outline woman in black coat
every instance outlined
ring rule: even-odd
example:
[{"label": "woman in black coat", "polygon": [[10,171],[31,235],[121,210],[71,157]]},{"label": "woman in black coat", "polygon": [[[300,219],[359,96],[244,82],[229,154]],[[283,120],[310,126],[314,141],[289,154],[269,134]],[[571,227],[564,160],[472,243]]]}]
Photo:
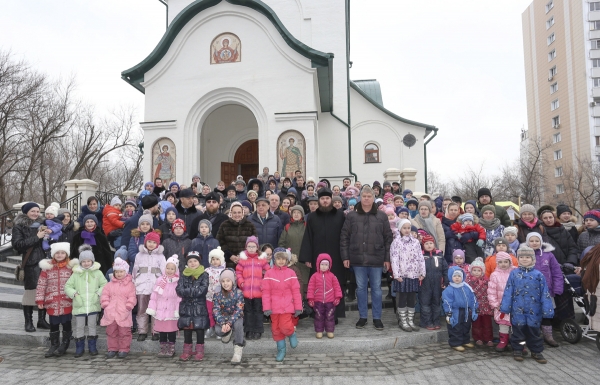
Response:
[{"label": "woman in black coat", "polygon": [[[40,215],[40,208],[36,203],[30,202],[22,206],[21,213],[15,218],[14,223],[12,242],[12,247],[25,259],[26,254],[30,251],[27,261],[24,267],[24,287],[25,291],[23,297],[22,302],[25,321],[25,332],[35,332],[36,330],[33,324],[33,309],[38,306],[35,301],[37,284],[41,270],[39,266],[39,262],[46,258],[46,253],[42,247],[42,242],[44,237],[52,231],[50,230],[40,230],[40,226],[45,222]],[[50,329],[49,324],[45,321],[46,309],[38,309],[38,318],[37,327],[41,329]]]},{"label": "woman in black coat", "polygon": [[85,243],[91,245],[95,260],[101,265],[100,270],[105,274],[111,268],[114,261],[114,255],[110,248],[108,240],[98,223],[95,215],[89,214],[83,218],[84,226],[81,231],[75,234],[71,243],[71,252],[70,259],[79,258],[79,247]]},{"label": "woman in black coat", "polygon": [[59,209],[59,214],[58,218],[60,219],[62,215],[61,224],[62,222],[62,234],[60,238],[59,237],[59,242],[65,242],[72,243],[74,236],[80,229],[79,222],[73,220],[72,215],[67,209]]},{"label": "woman in black coat", "polygon": [[104,206],[101,206],[98,200],[95,196],[90,196],[87,200],[87,205],[82,206],[80,212],[79,218],[77,220],[82,228],[84,224],[85,219],[84,218],[88,215],[94,215],[97,219],[98,226],[101,230],[102,227],[103,213]]}]

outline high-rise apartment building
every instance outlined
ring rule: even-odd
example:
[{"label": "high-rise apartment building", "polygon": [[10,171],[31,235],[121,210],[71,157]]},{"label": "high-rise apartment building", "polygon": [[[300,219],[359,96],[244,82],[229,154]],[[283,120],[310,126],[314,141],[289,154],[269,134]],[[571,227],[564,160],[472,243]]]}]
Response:
[{"label": "high-rise apartment building", "polygon": [[565,174],[583,161],[598,161],[600,157],[600,1],[570,0],[534,0],[522,14],[528,119],[528,141],[530,148],[537,143],[544,149],[544,161],[542,165],[546,187],[542,201],[546,203],[575,203],[566,197]]}]

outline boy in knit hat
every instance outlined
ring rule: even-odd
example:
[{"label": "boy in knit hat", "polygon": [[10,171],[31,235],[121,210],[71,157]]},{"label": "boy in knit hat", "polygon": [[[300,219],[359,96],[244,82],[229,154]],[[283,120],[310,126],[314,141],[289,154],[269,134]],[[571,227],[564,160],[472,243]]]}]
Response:
[{"label": "boy in knit hat", "polygon": [[486,268],[482,258],[477,257],[470,265],[470,271],[467,275],[466,282],[472,289],[479,305],[479,312],[478,319],[473,321],[472,330],[473,339],[478,347],[485,344],[490,347],[494,347],[492,340],[493,340],[492,317],[493,311],[488,300],[488,285],[489,281],[486,275]]},{"label": "boy in knit hat", "polygon": [[210,258],[210,253],[218,247],[220,246],[219,241],[213,237],[212,232],[212,223],[207,219],[202,219],[198,225],[198,235],[191,242],[190,250],[198,251],[202,257],[202,261],[201,262],[204,267],[207,268],[212,265]]},{"label": "boy in knit hat", "polygon": [[226,344],[230,341],[233,335],[234,353],[230,364],[237,365],[241,363],[243,348],[245,346],[243,317],[244,309],[244,297],[242,291],[237,288],[235,272],[231,269],[224,269],[221,273],[219,279],[219,290],[214,293],[213,300],[213,314],[215,321],[215,331],[217,336],[221,337],[221,341]]},{"label": "boy in knit hat", "polygon": [[123,213],[121,219],[125,223],[129,218],[133,216],[137,207],[137,203],[133,200],[127,200],[125,203]]},{"label": "boy in knit hat", "polygon": [[443,256],[443,251],[436,249],[435,244],[435,240],[432,235],[427,235],[422,238],[423,255],[425,262],[426,276],[421,282],[421,286],[418,293],[419,301],[421,307],[420,326],[432,330],[437,330],[441,328],[440,323],[440,310],[442,290],[448,286],[448,265]]},{"label": "boy in knit hat", "polygon": [[580,254],[589,246],[594,246],[600,242],[600,210],[589,210],[584,215],[584,229],[586,230],[581,233],[577,241],[578,250]]},{"label": "boy in knit hat", "polygon": [[531,351],[532,357],[539,363],[543,364],[548,363],[542,354],[544,347],[540,331],[542,318],[553,318],[554,310],[552,301],[544,275],[535,268],[536,257],[533,249],[523,244],[517,252],[519,268],[512,271],[509,276],[500,307],[501,319],[506,314],[510,315],[513,335],[509,338],[513,351],[513,356],[516,361],[523,361],[523,350],[525,342]]}]

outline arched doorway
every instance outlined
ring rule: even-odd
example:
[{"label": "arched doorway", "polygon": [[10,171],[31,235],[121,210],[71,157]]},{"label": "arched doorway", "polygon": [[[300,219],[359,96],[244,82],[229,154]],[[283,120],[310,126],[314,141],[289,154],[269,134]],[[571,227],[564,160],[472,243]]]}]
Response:
[{"label": "arched doorway", "polygon": [[258,141],[256,138],[245,142],[238,147],[235,154],[233,163],[223,162],[221,164],[221,179],[227,184],[235,179],[238,175],[242,175],[245,181],[247,181],[257,176],[259,172],[259,164]]}]

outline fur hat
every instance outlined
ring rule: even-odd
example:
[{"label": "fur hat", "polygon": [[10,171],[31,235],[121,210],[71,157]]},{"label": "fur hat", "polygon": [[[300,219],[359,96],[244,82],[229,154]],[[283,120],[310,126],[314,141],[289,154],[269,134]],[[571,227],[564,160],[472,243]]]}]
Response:
[{"label": "fur hat", "polygon": [[70,243],[66,242],[58,242],[50,245],[51,252],[51,256],[54,257],[55,253],[59,251],[63,251],[67,254],[67,258],[69,258],[70,254]]},{"label": "fur hat", "polygon": [[281,257],[286,258],[288,262],[291,260],[291,251],[292,250],[281,247],[277,247],[273,252],[273,257],[276,258]]},{"label": "fur hat", "polygon": [[514,234],[516,236],[518,235],[518,231],[517,227],[513,226],[508,226],[510,227],[505,227],[504,232],[505,236],[507,234]]},{"label": "fur hat", "polygon": [[525,204],[520,207],[520,212],[521,216],[523,213],[531,213],[535,215],[536,215],[536,211],[534,206],[530,204]]},{"label": "fur hat", "polygon": [[218,247],[210,251],[209,256],[209,263],[211,262],[213,258],[215,258],[219,259],[220,263],[220,266],[225,266],[225,262],[224,253],[219,245]]},{"label": "fur hat", "polygon": [[560,215],[566,212],[568,212],[572,214],[572,210],[566,205],[562,204],[558,204],[560,205],[557,205],[556,210],[557,216],[560,217]]},{"label": "fur hat", "polygon": [[176,266],[176,275],[178,272],[179,263],[179,259],[178,255],[175,254],[167,259],[166,264],[172,263],[173,264]]},{"label": "fur hat", "polygon": [[478,257],[470,264],[469,271],[471,274],[474,268],[480,268],[482,271],[482,275],[485,275],[486,271],[485,263],[481,257]]},{"label": "fur hat", "polygon": [[160,236],[158,233],[151,231],[145,236],[144,243],[145,246],[148,241],[152,241],[156,242],[157,246],[160,245]]},{"label": "fur hat", "polygon": [[184,220],[180,219],[176,219],[173,223],[171,227],[171,231],[173,231],[173,233],[176,228],[181,228],[185,231],[184,232],[187,230],[186,225]]},{"label": "fur hat", "polygon": [[87,214],[89,215],[85,215],[83,219],[83,224],[85,227],[85,223],[89,220],[90,220],[94,221],[96,226],[98,226],[98,221],[97,217],[93,214]]},{"label": "fur hat", "polygon": [[489,204],[484,206],[483,206],[480,211],[482,216],[485,211],[492,211],[494,214],[495,216],[496,210],[495,206]]},{"label": "fur hat", "polygon": [[78,252],[79,250],[79,261],[82,262],[86,260],[90,260],[95,263],[95,258],[91,246],[87,244],[84,244],[79,247]]},{"label": "fur hat", "polygon": [[478,190],[477,197],[478,201],[482,196],[486,195],[490,197],[490,199],[492,199],[492,195],[490,189],[486,188],[481,188]]},{"label": "fur hat", "polygon": [[113,264],[113,272],[118,271],[124,271],[129,272],[129,264],[123,259],[119,257],[116,257]]},{"label": "fur hat", "polygon": [[219,281],[222,285],[223,279],[229,279],[232,281],[233,285],[232,290],[236,288],[237,284],[236,283],[236,275],[233,269],[227,268],[222,271],[220,275]]},{"label": "fur hat", "polygon": [[251,236],[249,237],[248,237],[245,243],[245,247],[247,247],[249,243],[253,243],[256,244],[257,248],[259,245],[259,241],[257,237],[255,236]]},{"label": "fur hat", "polygon": [[549,205],[542,205],[537,211],[536,213],[540,220],[543,213],[548,211],[554,214],[555,213],[555,209],[553,206]]},{"label": "fur hat", "polygon": [[152,230],[154,222],[154,221],[150,211],[148,210],[144,210],[142,216],[141,215],[138,221],[138,228],[143,222],[147,222],[151,227]]},{"label": "fur hat", "polygon": [[110,204],[111,206],[120,205],[122,205],[122,202],[118,196],[115,196],[111,199]]},{"label": "fur hat", "polygon": [[32,208],[40,208],[38,204],[34,202],[28,202],[21,207],[21,210],[23,214],[27,214]]},{"label": "fur hat", "polygon": [[300,205],[296,205],[290,208],[290,214],[293,214],[293,211],[300,211],[302,215],[303,218],[305,214],[303,207]]},{"label": "fur hat", "polygon": [[[519,248],[517,252],[517,257],[526,256],[527,256],[531,257],[533,261],[533,265],[534,265],[536,261],[535,252],[534,250],[526,245],[522,244]],[[519,265],[520,267],[520,262]]]},{"label": "fur hat", "polygon": [[120,258],[124,260],[126,260],[128,256],[127,251],[127,246],[123,245],[117,250],[116,251],[114,255],[114,259]]},{"label": "fur hat", "polygon": [[60,206],[58,203],[54,202],[50,204],[50,206],[45,209],[45,214],[49,214],[47,213],[54,215],[54,217],[57,217],[59,213]]},{"label": "fur hat", "polygon": [[199,223],[198,227],[198,231],[200,231],[200,227],[202,224],[206,224],[208,226],[209,230],[209,232],[212,232],[212,223],[207,219],[202,219]]},{"label": "fur hat", "polygon": [[199,262],[201,263],[202,261],[202,257],[198,251],[189,251],[186,257],[186,264],[191,258],[195,259]]}]

